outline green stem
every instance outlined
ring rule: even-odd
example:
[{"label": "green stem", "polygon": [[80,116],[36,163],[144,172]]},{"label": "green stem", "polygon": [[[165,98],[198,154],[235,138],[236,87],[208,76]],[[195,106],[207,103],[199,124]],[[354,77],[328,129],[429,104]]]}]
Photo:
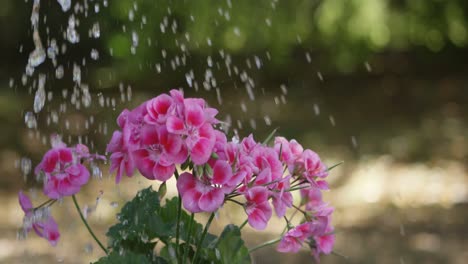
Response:
[{"label": "green stem", "polygon": [[206,225],[205,226],[204,230],[200,239],[197,244],[196,249],[196,251],[193,259],[193,263],[197,263],[197,258],[199,254],[200,250],[201,252],[201,247],[207,233],[213,219],[214,219],[215,213],[211,213],[210,217]]},{"label": "green stem", "polygon": [[[181,197],[179,193],[178,196],[178,203],[177,216],[176,235],[176,254],[178,261],[178,263],[181,263],[181,261],[179,253],[180,232],[180,225],[181,209],[182,211],[181,204]],[[178,180],[179,176],[177,169],[176,168],[175,173],[176,180]]]},{"label": "green stem", "polygon": [[252,252],[267,246],[272,245],[280,241],[281,239],[281,237],[273,240],[271,240],[256,246],[253,248],[249,249],[249,253],[253,253]]},{"label": "green stem", "polygon": [[227,201],[230,201],[235,203],[243,207],[245,205],[240,202],[230,198],[226,198]]},{"label": "green stem", "polygon": [[182,263],[185,263],[185,261],[187,257],[188,252],[190,249],[191,242],[192,228],[192,224],[194,221],[194,213],[191,213],[191,216],[190,221],[188,227],[188,233],[186,243],[186,250],[184,252],[183,256]]},{"label": "green stem", "polygon": [[247,224],[248,220],[247,218],[241,225],[239,228],[241,231],[243,227]]},{"label": "green stem", "polygon": [[36,210],[52,202],[53,202],[57,201],[53,199],[50,199],[46,201],[35,208],[33,209]]},{"label": "green stem", "polygon": [[86,220],[83,215],[81,210],[76,199],[75,195],[72,195],[72,198],[75,206],[79,214],[81,219],[91,235],[100,247],[106,254],[107,256],[108,252],[106,249],[96,236],[88,224]]}]

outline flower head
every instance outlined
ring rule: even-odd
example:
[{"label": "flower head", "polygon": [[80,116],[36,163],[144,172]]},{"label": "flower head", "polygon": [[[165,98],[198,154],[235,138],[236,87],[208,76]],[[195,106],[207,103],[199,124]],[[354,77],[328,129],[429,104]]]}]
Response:
[{"label": "flower head", "polygon": [[58,230],[58,225],[48,212],[48,208],[46,206],[45,210],[41,208],[35,209],[33,207],[31,201],[27,195],[26,196],[21,190],[18,195],[20,205],[25,215],[23,219],[23,229],[27,234],[32,228],[36,233],[37,235],[44,238],[49,241],[52,246],[56,245],[60,237],[60,234]]}]

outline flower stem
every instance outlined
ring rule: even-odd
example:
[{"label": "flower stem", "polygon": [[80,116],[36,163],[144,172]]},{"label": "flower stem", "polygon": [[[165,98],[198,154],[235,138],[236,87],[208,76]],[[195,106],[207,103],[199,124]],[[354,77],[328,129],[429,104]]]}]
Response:
[{"label": "flower stem", "polygon": [[53,202],[57,201],[53,199],[50,199],[48,200],[36,207],[33,209],[35,210],[39,209],[52,202]]},{"label": "flower stem", "polygon": [[256,246],[250,249],[249,248],[249,253],[253,253],[252,252],[267,246],[272,245],[280,241],[281,240],[281,236],[280,238],[277,238],[273,240],[271,240]]},{"label": "flower stem", "polygon": [[[181,204],[181,197],[179,192],[178,197],[178,201],[177,216],[176,235],[176,254],[178,261],[178,263],[181,263],[181,257],[179,254],[180,230],[180,225],[181,209],[182,211]],[[176,168],[174,175],[175,173],[176,180],[178,180],[179,176],[177,169]]]},{"label": "flower stem", "polygon": [[247,218],[241,225],[239,228],[241,231],[243,227],[247,224],[248,220]]},{"label": "flower stem", "polygon": [[188,233],[186,243],[186,250],[184,252],[183,256],[182,263],[185,263],[185,261],[187,257],[188,251],[190,250],[191,240],[192,231],[192,227],[194,220],[194,213],[191,213],[191,216],[190,221],[188,225]]},{"label": "flower stem", "polygon": [[107,256],[108,252],[106,249],[96,236],[88,224],[82,213],[75,196],[76,195],[72,195],[72,198],[75,206],[79,214],[81,219],[89,232],[94,239],[100,247],[106,254]]},{"label": "flower stem", "polygon": [[215,214],[213,211],[213,214],[212,212],[208,221],[205,226],[204,230],[200,239],[197,244],[196,249],[196,251],[193,259],[193,263],[197,263],[197,258],[199,254],[200,250],[201,252],[201,247],[207,233],[213,219],[214,219]]}]

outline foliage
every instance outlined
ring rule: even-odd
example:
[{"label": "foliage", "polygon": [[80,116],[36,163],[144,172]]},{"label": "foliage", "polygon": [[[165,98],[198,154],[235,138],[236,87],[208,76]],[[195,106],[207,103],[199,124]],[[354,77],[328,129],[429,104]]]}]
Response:
[{"label": "foliage", "polygon": [[[159,197],[159,193],[149,187],[140,191],[135,197],[124,206],[118,216],[118,223],[111,227],[107,233],[109,240],[109,247],[112,251],[109,255],[100,259],[97,263],[178,263],[174,253],[177,246],[174,240],[177,226],[178,196],[168,200],[162,206]],[[250,263],[249,253],[242,240],[239,228],[229,224],[219,237],[208,233],[202,245],[201,259],[215,263],[233,263],[229,260],[235,260],[235,263]],[[189,259],[193,256],[196,243],[201,237],[203,227],[189,216],[185,211],[181,211],[180,226],[180,239],[185,242],[179,245],[180,255],[185,255],[185,250],[189,250],[186,255]],[[156,258],[155,245],[162,242],[164,246]]]}]

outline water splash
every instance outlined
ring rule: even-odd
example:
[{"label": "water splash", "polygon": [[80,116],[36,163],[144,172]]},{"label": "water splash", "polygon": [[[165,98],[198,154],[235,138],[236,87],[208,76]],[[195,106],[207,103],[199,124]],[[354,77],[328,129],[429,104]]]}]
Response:
[{"label": "water splash", "polygon": [[71,0],[57,0],[57,1],[60,5],[62,9],[63,12],[65,12],[69,10],[71,6]]},{"label": "water splash", "polygon": [[33,108],[35,113],[39,113],[43,108],[45,104],[46,97],[45,88],[46,75],[42,74],[40,76],[39,74],[38,90],[37,88],[36,94],[34,100]]}]

